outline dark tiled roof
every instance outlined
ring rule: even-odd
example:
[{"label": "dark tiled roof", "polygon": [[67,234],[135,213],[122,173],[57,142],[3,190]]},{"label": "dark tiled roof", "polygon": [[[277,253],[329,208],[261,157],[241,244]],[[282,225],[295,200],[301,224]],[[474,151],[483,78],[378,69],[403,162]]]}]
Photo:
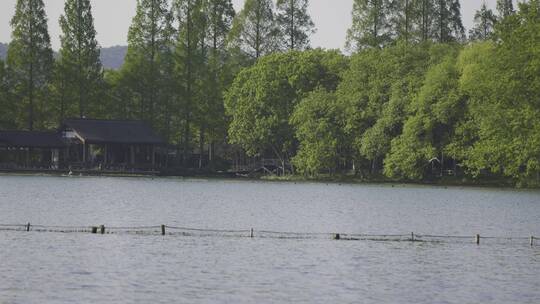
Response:
[{"label": "dark tiled roof", "polygon": [[0,131],[0,145],[4,146],[15,147],[47,148],[60,148],[65,146],[60,135],[56,132],[23,131]]},{"label": "dark tiled roof", "polygon": [[107,143],[128,144],[149,144],[162,145],[167,143],[161,137],[157,135],[149,125],[142,121],[118,120],[75,119],[69,119],[64,122],[64,128],[68,128],[74,131],[88,143],[93,144]]}]

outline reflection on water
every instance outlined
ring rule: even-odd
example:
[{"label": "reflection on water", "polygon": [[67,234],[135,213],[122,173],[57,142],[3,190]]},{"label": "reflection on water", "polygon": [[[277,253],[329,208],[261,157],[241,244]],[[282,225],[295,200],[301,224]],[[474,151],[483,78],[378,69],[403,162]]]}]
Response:
[{"label": "reflection on water", "polygon": [[[285,302],[322,303],[540,303],[540,246],[530,247],[527,242],[506,244],[438,243],[265,239],[202,237],[186,237],[7,232],[0,231],[0,303],[7,303],[216,303],[266,303]],[[114,226],[163,224],[207,228],[246,229],[311,232],[402,233],[411,232],[437,234],[516,236],[540,235],[540,192],[507,190],[402,186],[272,183],[232,181],[164,179],[17,177],[0,176],[0,223],[27,223],[58,225],[105,225]]]}]

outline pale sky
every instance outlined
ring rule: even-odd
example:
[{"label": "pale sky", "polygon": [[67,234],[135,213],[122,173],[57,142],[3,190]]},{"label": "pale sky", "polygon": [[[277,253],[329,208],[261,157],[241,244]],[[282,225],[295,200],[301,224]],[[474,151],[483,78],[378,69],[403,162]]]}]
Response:
[{"label": "pale sky", "polygon": [[[317,32],[311,37],[312,47],[335,48],[344,48],[346,30],[351,26],[351,13],[353,0],[310,0],[310,13],[317,27]],[[136,0],[91,0],[93,8],[98,41],[102,47],[127,44],[127,32],[135,12]],[[58,20],[63,11],[64,0],[44,0],[48,17],[49,32],[51,36],[53,49],[57,50],[60,44],[59,39],[60,31]],[[16,0],[0,0],[0,42],[10,42],[11,28],[9,24],[14,12]],[[481,5],[484,0],[461,0],[463,20],[467,30],[472,26],[474,13]],[[233,0],[236,10],[240,10],[244,0]],[[489,7],[495,9],[496,0],[485,0]]]}]

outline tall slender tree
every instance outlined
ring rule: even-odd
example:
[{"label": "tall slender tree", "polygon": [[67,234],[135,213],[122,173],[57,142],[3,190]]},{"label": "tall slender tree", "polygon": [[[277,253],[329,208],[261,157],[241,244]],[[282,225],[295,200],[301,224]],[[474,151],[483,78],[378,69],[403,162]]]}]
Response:
[{"label": "tall slender tree", "polygon": [[513,0],[497,0],[497,9],[499,16],[501,19],[506,17],[514,13]]},{"label": "tall slender tree", "polygon": [[413,4],[415,15],[414,21],[417,25],[417,31],[416,35],[420,41],[427,41],[433,39],[434,35],[433,24],[435,16],[435,2],[432,0],[415,0]]},{"label": "tall slender tree", "polygon": [[436,18],[434,19],[435,33],[435,38],[438,42],[443,43],[454,41],[461,41],[466,37],[461,15],[461,6],[459,0],[437,0],[435,3]]},{"label": "tall slender tree", "polygon": [[9,87],[8,83],[7,70],[4,62],[0,57],[0,110],[1,108],[0,115],[0,129],[9,129],[15,127],[15,122],[13,119],[13,108],[12,110],[13,104],[9,97]]},{"label": "tall slender tree", "polygon": [[355,49],[358,50],[368,48],[377,48],[382,47],[391,41],[391,33],[389,24],[387,18],[387,12],[390,6],[389,0],[354,0],[353,4],[352,19],[352,26],[347,32],[347,36],[346,47],[351,50]]},{"label": "tall slender tree", "polygon": [[7,62],[10,73],[10,78],[14,85],[14,91],[15,97],[19,100],[18,113],[18,117],[27,122],[26,126],[30,130],[34,130],[36,122],[39,123],[40,127],[44,127],[44,110],[43,100],[50,82],[53,64],[53,53],[51,47],[47,24],[47,20],[43,0],[18,0],[16,5],[15,14],[10,22],[13,29],[11,42],[8,51]]},{"label": "tall slender tree", "polygon": [[174,15],[172,10],[169,10],[166,15],[165,24],[161,43],[162,45],[159,52],[157,61],[158,63],[160,74],[158,86],[159,92],[158,114],[157,119],[156,126],[162,133],[166,139],[170,142],[173,129],[172,123],[173,121],[173,112],[175,109],[176,88],[175,69],[174,48],[176,41],[176,31],[174,27]]},{"label": "tall slender tree", "polygon": [[60,62],[61,68],[67,77],[62,77],[62,81],[66,85],[62,87],[67,93],[69,97],[78,102],[78,115],[82,118],[89,114],[94,105],[100,101],[100,93],[103,88],[103,69],[100,60],[100,51],[96,36],[90,0],[66,0],[64,7],[64,15],[61,16],[59,22],[63,33],[60,37],[61,41],[60,58]]},{"label": "tall slender tree", "polygon": [[178,87],[181,92],[180,100],[182,115],[180,121],[182,137],[180,141],[182,146],[183,164],[187,166],[191,149],[191,139],[193,123],[197,115],[197,102],[201,100],[201,93],[202,91],[201,82],[204,69],[204,56],[206,48],[204,44],[206,32],[206,16],[204,12],[204,2],[201,0],[174,0],[173,7],[178,25],[178,37],[175,52],[175,73],[177,77]]},{"label": "tall slender tree", "polygon": [[238,48],[250,57],[255,60],[264,55],[274,52],[278,46],[277,39],[278,29],[276,25],[272,0],[246,0],[243,8],[233,21],[233,26],[230,35],[231,46]]},{"label": "tall slender tree", "polygon": [[415,12],[414,0],[394,0],[389,3],[389,12],[388,17],[391,28],[392,34],[392,38],[395,39],[403,40],[407,42],[414,40],[414,34],[416,11]]},{"label": "tall slender tree", "polygon": [[277,17],[276,19],[277,25],[280,31],[280,37],[283,44],[282,49],[291,50],[303,50],[309,47],[310,41],[310,34],[315,33],[315,26],[307,10],[309,5],[309,0],[277,0]]},{"label": "tall slender tree", "polygon": [[[213,160],[215,141],[226,137],[226,131],[223,95],[226,86],[227,86],[225,74],[226,70],[227,54],[225,50],[227,36],[230,32],[235,15],[235,11],[231,0],[210,0],[206,2],[205,11],[207,18],[206,34],[207,54],[207,74],[205,78],[206,96],[201,102],[201,113],[199,141],[199,150],[202,151],[206,140],[210,143],[208,151],[209,161]],[[200,154],[199,166],[202,167],[203,153]]]},{"label": "tall slender tree", "polygon": [[495,24],[497,19],[495,15],[492,10],[488,8],[485,2],[484,2],[479,10],[476,11],[474,18],[474,27],[470,31],[469,38],[472,40],[485,40],[489,39],[493,32]]},{"label": "tall slender tree", "polygon": [[146,120],[153,123],[156,117],[156,110],[160,88],[160,81],[163,67],[159,63],[160,54],[167,51],[171,47],[167,43],[170,38],[169,24],[171,21],[167,19],[170,14],[167,0],[138,0],[137,5],[137,11],[129,30],[128,35],[128,49],[125,62],[123,68],[124,75],[132,93],[132,97],[135,102],[138,109],[134,114],[135,117]]}]

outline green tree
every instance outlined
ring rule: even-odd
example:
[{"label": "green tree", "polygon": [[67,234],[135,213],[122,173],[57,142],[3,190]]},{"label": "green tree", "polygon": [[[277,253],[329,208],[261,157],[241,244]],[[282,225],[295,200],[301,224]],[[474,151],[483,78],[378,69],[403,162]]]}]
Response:
[{"label": "green tree", "polygon": [[150,121],[153,125],[158,114],[156,110],[159,104],[163,71],[163,67],[160,63],[160,56],[171,47],[169,43],[171,33],[169,29],[171,20],[170,14],[166,0],[141,0],[137,2],[137,11],[128,32],[128,49],[122,71],[124,79],[121,83],[126,84],[131,92],[132,111],[131,117]]},{"label": "green tree", "polygon": [[346,48],[353,50],[359,50],[367,48],[379,48],[384,46],[391,41],[391,37],[390,26],[386,19],[389,4],[389,0],[354,0],[353,4],[352,19],[352,26],[347,32]]},{"label": "green tree", "polygon": [[277,16],[276,21],[280,31],[280,35],[283,42],[282,48],[286,50],[301,50],[309,48],[310,40],[310,34],[315,32],[315,26],[308,12],[309,0],[277,0]]},{"label": "green tree", "polygon": [[205,54],[206,20],[206,16],[203,9],[203,1],[199,0],[176,0],[173,4],[176,19],[178,23],[178,32],[175,53],[175,74],[180,95],[179,98],[180,102],[178,105],[182,112],[178,122],[182,129],[181,134],[181,141],[183,160],[183,164],[187,165],[188,157],[191,150],[192,133],[193,124],[195,119],[200,118],[200,112],[198,112],[201,100],[205,97],[203,94],[202,81],[206,68],[204,64]]},{"label": "green tree", "polygon": [[385,51],[384,57],[387,64],[379,69],[384,70],[394,70],[386,76],[381,75],[387,84],[385,86],[383,102],[378,106],[377,115],[371,126],[366,129],[364,133],[358,133],[356,149],[358,153],[372,163],[371,172],[376,173],[382,168],[383,160],[390,151],[392,140],[401,134],[404,123],[408,116],[408,112],[423,83],[425,74],[430,64],[434,64],[437,51],[433,45],[430,49],[429,45],[415,45],[411,46],[405,43],[397,45]]},{"label": "green tree", "polygon": [[312,50],[303,52],[293,51],[286,53],[276,53],[260,59],[255,65],[240,72],[226,94],[225,104],[227,113],[231,119],[229,130],[229,143],[240,145],[250,156],[259,156],[271,153],[285,165],[296,152],[297,142],[290,122],[290,118],[296,105],[310,92],[319,86],[333,92],[339,82],[342,71],[347,65],[347,61],[342,55],[335,51]]},{"label": "green tree", "polygon": [[418,36],[420,41],[426,41],[434,39],[434,31],[433,24],[436,10],[435,1],[431,0],[416,0],[413,4],[415,15],[413,19],[417,25],[416,35]]},{"label": "green tree", "polygon": [[157,62],[159,69],[158,96],[156,126],[161,132],[168,142],[171,142],[174,128],[174,112],[179,112],[176,107],[177,93],[177,78],[175,72],[175,67],[176,61],[175,57],[176,31],[174,27],[174,15],[172,11],[168,11],[165,17],[165,25],[163,29],[160,52],[158,53]]},{"label": "green tree", "polygon": [[9,85],[7,71],[4,61],[0,58],[0,109],[2,109],[0,112],[0,129],[11,129],[15,128],[14,113],[15,113],[14,104],[11,100],[9,94]]},{"label": "green tree", "polygon": [[444,152],[452,137],[455,126],[463,116],[464,100],[458,90],[458,83],[459,75],[456,66],[456,58],[458,53],[454,48],[448,47],[449,53],[444,58],[441,63],[432,65],[426,73],[425,80],[416,97],[411,104],[410,112],[404,124],[402,134],[398,137],[392,140],[390,152],[384,162],[385,166],[384,171],[387,176],[416,180],[426,177],[433,165],[441,169],[445,161]]},{"label": "green tree", "polygon": [[415,0],[395,0],[390,2],[389,7],[389,21],[391,28],[392,34],[392,38],[406,41],[407,42],[416,40],[414,36],[415,22],[417,18],[417,13],[415,10]]},{"label": "green tree", "polygon": [[435,10],[436,16],[433,21],[435,29],[435,39],[441,43],[445,43],[455,41],[462,41],[465,37],[465,32],[461,16],[461,6],[459,0],[435,0]]},{"label": "green tree", "polygon": [[49,103],[52,103],[53,113],[59,124],[63,122],[65,118],[71,116],[76,117],[77,109],[75,108],[77,104],[72,102],[69,102],[70,98],[67,88],[70,75],[66,70],[66,66],[62,64],[60,60],[55,61],[53,66],[52,83],[49,97],[50,97]]},{"label": "green tree", "polygon": [[7,61],[10,80],[13,84],[14,97],[17,101],[17,122],[19,126],[25,125],[30,130],[46,126],[46,116],[45,99],[47,95],[47,91],[51,78],[53,63],[53,53],[51,48],[47,25],[47,19],[42,0],[17,0],[15,14],[10,22],[13,29],[11,42],[8,51]]},{"label": "green tree", "polygon": [[501,19],[505,18],[513,14],[514,13],[513,0],[497,0],[497,10]]},{"label": "green tree", "polygon": [[[229,55],[226,51],[226,40],[231,28],[235,13],[231,0],[213,0],[206,3],[205,11],[207,16],[207,27],[206,42],[208,50],[206,57],[207,69],[207,74],[205,78],[206,96],[201,102],[200,110],[201,116],[199,143],[200,147],[200,151],[202,151],[206,138],[209,143],[209,160],[213,161],[216,141],[223,140],[226,136],[226,123],[225,119],[223,94],[225,89],[230,83],[227,79],[231,78],[227,76],[228,70],[226,67]],[[202,166],[202,152],[199,165]]]},{"label": "green tree", "polygon": [[474,18],[474,27],[470,30],[469,37],[470,40],[486,40],[490,38],[493,32],[497,18],[496,17],[492,10],[487,8],[487,4],[483,3],[480,9],[476,11]]},{"label": "green tree", "polygon": [[537,47],[540,43],[540,1],[532,0],[527,3],[520,3],[518,12],[502,20],[502,26],[498,26],[495,32],[496,44],[488,42],[472,46],[460,57],[460,68],[461,72],[460,87],[469,96],[468,113],[468,120],[463,123],[462,133],[472,140],[462,145],[467,152],[463,164],[476,175],[489,172],[510,177],[521,183],[540,183],[540,109],[538,96],[540,96],[540,51]]},{"label": "green tree", "polygon": [[344,131],[345,115],[345,110],[339,102],[334,93],[318,87],[316,90],[308,94],[296,107],[290,119],[290,123],[294,126],[295,132],[295,136],[299,142],[299,147],[297,152],[292,161],[298,172],[307,175],[315,176],[322,172],[334,174],[346,160],[346,154],[350,142]]},{"label": "green tree", "polygon": [[[62,30],[60,56],[60,68],[62,74],[59,85],[62,93],[67,95],[62,96],[62,100],[77,100],[78,117],[84,117],[92,112],[102,98],[103,82],[103,76],[99,46],[96,39],[96,33],[91,8],[90,0],[67,0],[64,5],[64,15],[61,16],[59,22]],[[62,106],[66,103],[62,101]],[[61,113],[61,118],[65,113]]]},{"label": "green tree", "polygon": [[383,160],[390,149],[390,143],[392,139],[401,133],[401,129],[408,107],[421,85],[425,71],[431,62],[428,43],[416,45],[404,43],[399,43],[380,50],[374,49],[368,50],[355,54],[351,57],[351,68],[344,73],[343,78],[336,93],[340,102],[346,106],[346,131],[350,136],[354,153],[355,168],[362,174],[366,169],[377,174],[381,168]]},{"label": "green tree", "polygon": [[262,56],[272,53],[278,49],[277,37],[278,31],[273,10],[273,4],[272,0],[246,0],[243,9],[235,17],[229,39],[231,47],[239,49],[253,60],[256,60]]}]

